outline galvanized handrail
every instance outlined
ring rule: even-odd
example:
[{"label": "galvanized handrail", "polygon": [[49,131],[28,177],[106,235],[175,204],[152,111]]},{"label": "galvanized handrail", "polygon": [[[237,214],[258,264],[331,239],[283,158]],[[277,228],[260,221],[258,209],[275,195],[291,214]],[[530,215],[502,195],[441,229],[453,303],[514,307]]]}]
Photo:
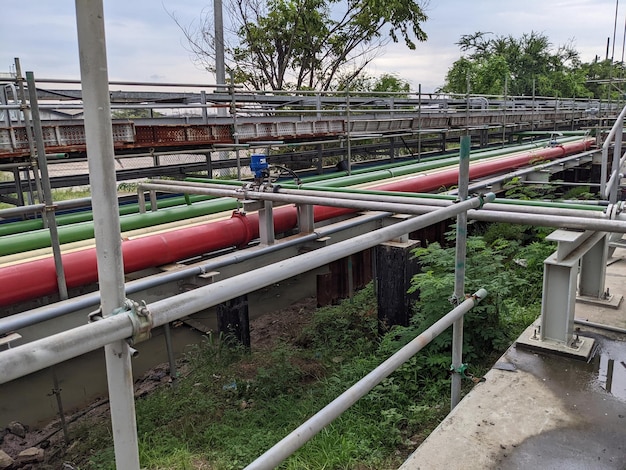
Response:
[{"label": "galvanized handrail", "polygon": [[[619,184],[619,174],[621,168],[626,161],[626,154],[621,155],[622,143],[622,139],[624,124],[624,118],[626,115],[626,107],[624,107],[618,116],[614,124],[606,138],[602,146],[601,184],[601,195],[612,203],[617,203],[617,188]],[[608,167],[608,152],[612,142],[613,144],[613,158],[611,175],[607,183]]]},{"label": "galvanized handrail", "polygon": [[296,451],[362,397],[413,356],[483,299],[487,294],[486,289],[479,289],[476,293],[449,312],[442,318],[364,377],[266,452],[245,468],[245,470],[254,470],[273,469]]}]

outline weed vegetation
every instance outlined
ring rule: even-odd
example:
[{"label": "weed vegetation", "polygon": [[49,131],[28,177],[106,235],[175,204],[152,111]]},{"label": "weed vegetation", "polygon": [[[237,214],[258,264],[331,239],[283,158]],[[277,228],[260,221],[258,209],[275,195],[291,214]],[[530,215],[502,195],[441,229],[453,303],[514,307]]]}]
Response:
[{"label": "weed vegetation", "polygon": [[[219,341],[208,338],[185,357],[188,373],[175,388],[162,388],[137,401],[137,421],[142,467],[148,469],[239,469],[251,462],[452,308],[443,292],[453,292],[454,247],[446,248],[435,243],[415,251],[424,269],[413,279],[413,289],[419,289],[421,298],[410,326],[393,328],[382,337],[378,333],[376,300],[371,285],[340,305],[316,310],[300,334],[291,340],[283,340],[261,350],[247,350],[226,339]],[[280,469],[395,469],[449,411],[450,332],[446,332],[384,381],[286,461]],[[510,343],[540,312],[542,262],[554,248],[541,240],[545,232],[529,227],[516,227],[494,224],[468,238],[467,293],[484,286],[491,294],[466,317],[465,356],[469,371],[478,376],[489,368]],[[75,443],[65,457],[83,469],[114,469],[114,461],[110,426],[88,423],[79,428],[74,437]],[[465,392],[475,383],[467,380]]]}]

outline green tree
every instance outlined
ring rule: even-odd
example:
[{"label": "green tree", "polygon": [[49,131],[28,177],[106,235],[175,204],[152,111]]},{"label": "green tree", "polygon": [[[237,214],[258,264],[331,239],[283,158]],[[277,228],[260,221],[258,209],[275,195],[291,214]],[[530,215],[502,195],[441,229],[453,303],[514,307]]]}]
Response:
[{"label": "green tree", "polygon": [[623,80],[625,77],[625,68],[623,63],[619,62],[613,62],[610,60],[600,60],[597,56],[592,62],[581,64],[581,72],[587,81],[586,86],[594,98],[606,100],[616,100],[621,99],[624,95],[624,87]]},{"label": "green tree", "polygon": [[[390,0],[383,2],[375,0],[231,0],[228,6],[231,24],[225,30],[225,63],[234,73],[236,81],[254,89],[308,89],[328,90],[337,85],[339,77],[348,82],[360,75],[364,69],[389,43],[403,41],[408,48],[415,49],[415,41],[424,41],[427,35],[420,26],[427,18],[419,1],[410,0]],[[214,33],[210,16],[213,12],[206,9],[198,23],[184,27],[177,21],[188,40],[189,48],[204,68],[214,71]]]},{"label": "green tree", "polygon": [[473,34],[462,36],[457,44],[465,55],[456,61],[447,73],[446,82],[440,91],[458,93],[467,93],[468,81],[471,93],[486,94],[503,94],[506,88],[508,95],[527,96],[535,95],[542,96],[587,97],[591,94],[585,87],[585,77],[582,70],[578,52],[569,44],[554,49],[546,35],[534,32],[523,34],[519,39],[512,36],[499,36],[491,37],[489,33],[478,32]]},{"label": "green tree", "polygon": [[351,94],[356,97],[360,93],[379,93],[383,95],[388,93],[401,94],[397,96],[406,96],[410,91],[410,84],[405,80],[393,74],[386,73],[376,77],[371,76],[365,72],[363,72],[348,82],[348,77],[340,77],[338,80],[337,89],[345,91],[347,87]]}]

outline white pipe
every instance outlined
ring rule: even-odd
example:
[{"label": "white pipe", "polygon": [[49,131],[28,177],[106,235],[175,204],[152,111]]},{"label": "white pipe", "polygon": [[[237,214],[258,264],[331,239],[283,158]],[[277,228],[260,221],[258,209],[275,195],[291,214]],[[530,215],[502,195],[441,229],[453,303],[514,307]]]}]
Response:
[{"label": "white pipe", "polygon": [[[114,310],[123,306],[125,298],[124,285],[124,276],[118,206],[109,89],[103,4],[103,0],[75,0],[84,111],[85,132],[92,196],[92,205],[96,245],[98,278],[101,294],[102,315],[106,318],[113,314]],[[130,346],[120,337],[117,341],[105,343],[105,353],[116,466],[121,469],[140,470],[134,398],[134,388]]]},{"label": "white pipe", "polygon": [[[614,124],[606,138],[602,146],[601,178],[601,193],[604,197],[608,197],[611,192],[612,186],[615,183],[607,184],[608,166],[608,150],[612,140],[616,139],[616,135],[618,128],[620,131],[620,149],[614,149],[614,152],[621,152],[621,133],[623,133],[623,121],[626,114],[626,107],[624,107],[618,116]],[[619,173],[619,168],[613,168],[613,172]]]},{"label": "white pipe", "polygon": [[[454,302],[458,305],[465,295],[465,267],[467,247],[467,211],[457,215],[456,228],[455,266],[454,295]],[[453,372],[451,379],[451,411],[461,401],[461,375],[457,370],[462,366],[464,316],[460,316],[453,324],[452,353],[451,364]],[[463,201],[468,198],[468,194],[470,163],[470,155],[471,139],[469,135],[465,135],[461,139],[460,143],[458,185],[459,200]]]},{"label": "white pipe", "polygon": [[[507,207],[486,203],[489,210],[473,211],[468,212],[469,219],[545,226],[626,233],[626,221],[606,219],[606,215],[598,211],[581,211],[556,208],[525,207],[544,214],[530,214],[522,212],[524,205],[517,209],[512,205],[509,212]],[[398,213],[413,214],[422,214],[438,210],[433,205],[429,206],[413,204],[397,204],[382,202],[340,199],[339,193],[331,193],[334,197],[317,197],[299,196],[291,194],[269,193],[239,189],[190,188],[185,186],[165,185],[157,185],[150,183],[143,183],[142,187],[161,191],[184,192],[250,199],[270,200],[275,202],[313,204],[364,210],[386,211]],[[521,213],[514,213],[518,209]]]},{"label": "white pipe", "polygon": [[410,359],[435,338],[444,331],[455,321],[459,319],[487,295],[487,290],[481,289],[471,297],[452,310],[426,330],[343,393],[266,452],[245,468],[245,470],[270,470],[276,467],[350,407],[403,364]]}]

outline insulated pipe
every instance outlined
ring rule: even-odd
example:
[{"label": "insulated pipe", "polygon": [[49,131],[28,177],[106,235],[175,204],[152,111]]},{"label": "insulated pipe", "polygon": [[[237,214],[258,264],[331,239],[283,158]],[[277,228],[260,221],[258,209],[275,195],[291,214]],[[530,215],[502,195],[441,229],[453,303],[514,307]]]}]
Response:
[{"label": "insulated pipe", "polygon": [[[129,214],[121,218],[121,231],[125,232],[141,227],[145,227],[175,220],[213,213],[210,204],[173,208],[170,212],[163,212],[159,214],[144,215],[140,214]],[[48,231],[38,232],[34,231],[28,234],[16,235],[11,238],[3,238],[0,247],[0,257],[50,246]],[[437,173],[418,176],[426,179],[418,181],[422,185],[417,191],[423,192],[435,190],[442,186],[456,185],[458,168],[451,168]],[[59,237],[62,244],[94,237],[92,227],[88,221],[82,224],[74,224],[70,226],[59,228]],[[483,165],[490,163],[497,164],[499,160],[492,162],[485,162],[472,166],[473,171],[477,176],[470,174],[472,178],[484,176],[485,171],[490,172],[489,167]],[[519,162],[522,156],[522,163],[515,163],[516,165],[527,164],[528,154],[515,155],[515,162]],[[357,180],[347,179],[342,182],[350,184],[359,183],[364,181],[362,178]],[[237,207],[231,200],[230,205],[222,206],[221,210],[229,210]],[[176,185],[194,184],[186,182],[177,182]],[[374,175],[368,174],[365,180],[371,180]],[[400,182],[399,188],[401,189],[404,183]],[[76,219],[77,215],[71,215],[72,219]],[[0,235],[3,231],[2,225],[0,226]],[[553,150],[544,148],[541,153],[548,150]],[[394,187],[398,186],[397,182],[393,183]],[[507,167],[503,165],[499,171]],[[223,185],[215,185],[215,187],[223,187]],[[126,208],[120,211],[127,212]],[[395,192],[399,189],[391,189]],[[139,205],[133,205],[133,209]],[[453,160],[458,161],[458,157]],[[336,181],[332,184],[340,182]]]},{"label": "insulated pipe", "polygon": [[[36,219],[16,222],[9,222],[0,224],[0,236],[4,236],[19,233],[27,232],[42,229],[43,224],[41,219]],[[64,214],[56,214],[57,225],[61,226],[90,221],[94,220],[92,210],[83,210],[83,211]],[[45,207],[42,203],[34,205],[0,210],[0,218],[9,218],[39,212]],[[188,205],[191,202],[198,202],[205,201],[207,197],[192,197],[188,202],[184,196],[179,197],[171,197],[164,199],[158,201],[158,208],[162,209]],[[79,199],[55,202],[54,205],[57,211],[60,211],[88,206],[91,206],[91,198],[83,198]],[[139,204],[135,203],[120,205],[119,212],[121,216],[140,213]]]},{"label": "insulated pipe", "polygon": [[270,470],[275,468],[355,403],[416,354],[444,331],[454,322],[460,319],[482,300],[487,294],[486,289],[481,289],[456,307],[373,370],[340,395],[245,468],[245,470]]},{"label": "insulated pipe", "polygon": [[[233,246],[244,246],[258,236],[258,214],[250,214],[246,216],[236,215],[232,219],[147,237],[137,240],[127,240],[122,245],[126,273],[164,264]],[[0,269],[0,285],[4,286],[0,294],[0,307],[50,294],[56,290],[55,270],[49,259],[42,259]],[[63,255],[63,259],[68,289],[97,281],[95,251],[91,249]],[[420,192],[437,189],[444,183],[450,185],[454,184],[455,170],[431,174],[373,187],[378,190]],[[590,146],[593,141],[589,139],[557,147],[543,149],[542,153],[528,152],[522,157],[514,156],[510,165],[521,166],[540,158],[556,158],[564,153],[581,152]],[[284,207],[274,210],[275,233],[282,233],[297,225],[297,213],[294,207]],[[500,159],[494,162],[480,162],[480,168],[473,174],[470,166],[470,178],[506,170],[507,166],[506,159]],[[351,213],[350,209],[315,207],[315,221],[325,220]],[[24,282],[24,280],[37,279],[37,282]]]},{"label": "insulated pipe", "polygon": [[[126,283],[126,295],[133,294],[140,291],[161,286],[166,283],[178,281],[213,271],[225,266],[243,262],[290,247],[295,246],[334,234],[341,231],[356,227],[362,224],[382,219],[391,215],[391,213],[378,213],[373,215],[364,215],[323,227],[317,228],[314,232],[300,235],[298,237],[282,240],[275,244],[248,250],[237,251],[217,260],[212,260],[205,264],[162,273],[139,279]],[[100,301],[100,292],[91,293],[9,316],[0,319],[0,335],[42,322],[82,309],[98,305]]]},{"label": "insulated pipe", "polygon": [[[398,164],[387,164],[381,165],[371,168],[364,168],[352,171],[352,176],[371,174],[377,172],[385,178],[388,178],[390,174],[396,176],[413,172],[427,170],[458,163],[459,160],[457,156],[443,158],[439,157],[426,157],[417,162],[406,162]],[[473,151],[470,160],[473,161],[514,153],[535,149],[544,148],[549,141],[545,140],[518,146],[505,148],[492,149]],[[302,178],[303,184],[307,185],[317,182],[322,182],[340,178],[349,177],[346,171],[332,173]],[[561,140],[562,143],[572,142],[580,138],[578,137],[570,137]]]},{"label": "insulated pipe", "polygon": [[[157,225],[230,210],[236,208],[236,202],[230,199],[215,199],[210,201],[203,202],[187,206],[174,207],[144,214],[136,213],[125,215],[119,218],[121,232],[125,232]],[[17,233],[0,237],[0,256],[4,256],[49,247],[50,243],[50,237],[47,230],[39,230],[26,233]],[[91,221],[62,226],[58,228],[59,241],[63,244],[93,238],[94,234],[94,225]]]},{"label": "insulated pipe", "polygon": [[[147,305],[152,321],[152,328],[158,327],[226,301],[236,296],[251,292],[336,260],[454,216],[461,212],[480,207],[483,201],[477,197],[446,208],[442,208],[431,213],[410,219],[310,252],[297,256],[171,297]],[[134,333],[129,312],[109,316],[98,321],[0,352],[0,383],[5,383],[109,344],[131,337]]]},{"label": "insulated pipe", "polygon": [[[393,168],[356,175],[346,176],[315,183],[322,186],[342,186],[368,183],[374,181],[396,177],[409,175],[418,171],[423,172],[430,170],[436,171],[445,167],[458,165],[459,160],[458,157],[452,157],[445,159],[441,159],[435,162],[429,163],[417,163],[397,168]],[[477,161],[490,160],[488,161],[496,160],[500,158],[510,158],[521,157],[523,162],[525,156],[532,155],[536,159],[553,159],[564,155],[567,153],[551,152],[545,152],[548,150],[569,147],[569,145],[584,142],[588,142],[588,146],[596,142],[592,139],[569,138],[562,141],[562,145],[555,147],[545,147],[535,148],[520,152],[510,149],[499,149],[499,151],[486,151],[470,157],[470,161],[475,162],[472,167],[477,166]],[[457,179],[456,174],[455,175],[447,185],[456,185]],[[586,149],[580,148],[575,152],[580,152]],[[306,183],[302,186],[306,187],[309,183]],[[431,191],[427,189],[422,192]]]}]

